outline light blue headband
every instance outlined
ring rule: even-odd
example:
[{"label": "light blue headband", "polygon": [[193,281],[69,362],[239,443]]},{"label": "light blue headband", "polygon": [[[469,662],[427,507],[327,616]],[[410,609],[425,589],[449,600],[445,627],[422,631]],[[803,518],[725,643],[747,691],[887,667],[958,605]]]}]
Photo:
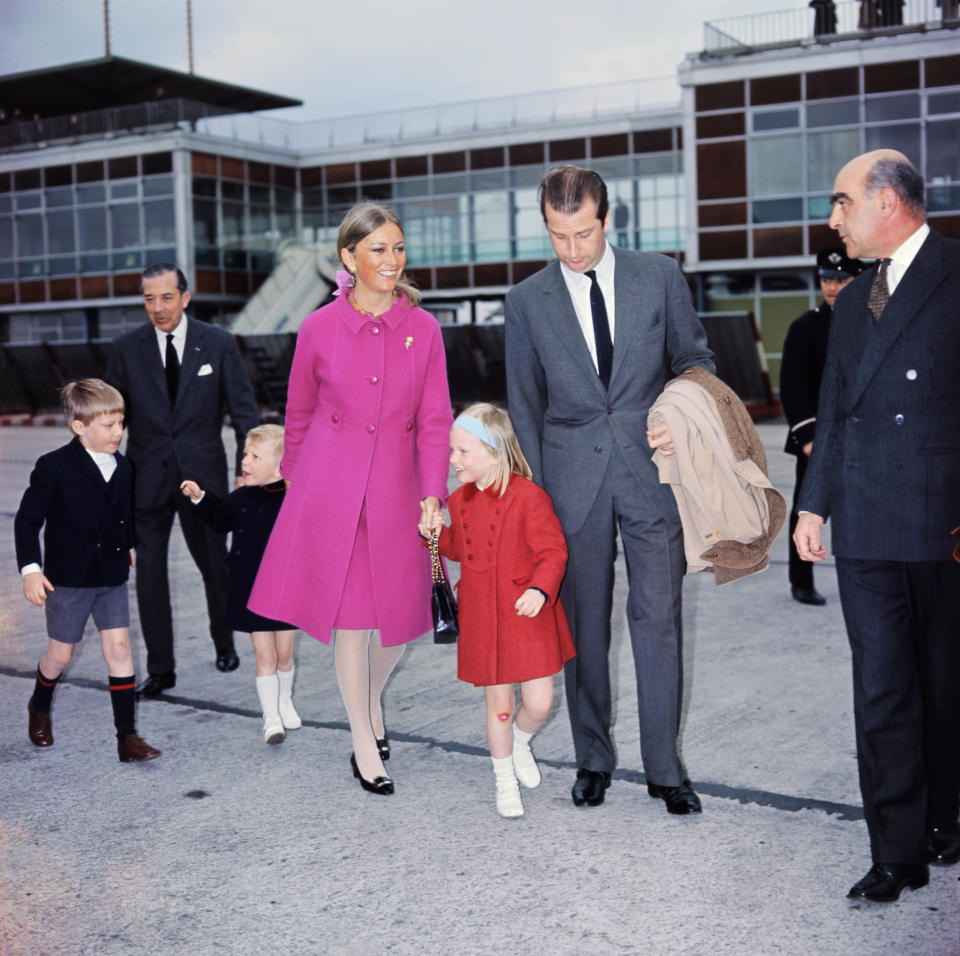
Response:
[{"label": "light blue headband", "polygon": [[489,428],[479,419],[473,416],[465,414],[460,414],[453,423],[453,427],[457,427],[469,432],[482,441],[494,449],[498,450],[497,442]]}]

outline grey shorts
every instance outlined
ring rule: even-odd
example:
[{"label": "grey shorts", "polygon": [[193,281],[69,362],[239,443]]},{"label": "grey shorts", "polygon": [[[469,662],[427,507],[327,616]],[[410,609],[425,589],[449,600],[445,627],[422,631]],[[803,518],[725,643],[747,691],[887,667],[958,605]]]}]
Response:
[{"label": "grey shorts", "polygon": [[81,642],[87,621],[92,613],[98,631],[129,627],[129,605],[127,581],[120,585],[109,587],[74,588],[58,586],[46,596],[45,609],[48,638],[64,643],[75,644]]}]

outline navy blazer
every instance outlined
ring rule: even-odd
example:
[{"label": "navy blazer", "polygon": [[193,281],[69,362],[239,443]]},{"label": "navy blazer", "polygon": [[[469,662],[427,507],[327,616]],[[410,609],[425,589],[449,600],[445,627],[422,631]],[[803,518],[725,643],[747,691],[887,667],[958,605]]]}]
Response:
[{"label": "navy blazer", "polygon": [[659,478],[646,437],[648,411],[669,378],[696,364],[714,373],[715,366],[688,287],[675,261],[665,256],[613,248],[615,301],[613,362],[609,387],[605,390],[592,360],[557,260],[511,289],[505,301],[506,362],[509,412],[522,449],[532,469],[534,480],[548,491],[567,535],[582,527],[599,491],[615,440],[636,479],[651,489],[650,509],[660,508]]},{"label": "navy blazer", "polygon": [[259,412],[251,383],[232,333],[189,317],[175,406],[171,407],[155,329],[150,322],[115,339],[104,377],[125,396],[128,439],[126,451],[134,470],[134,495],[137,508],[156,506],[165,501],[171,491],[165,483],[169,463],[174,462],[180,474],[221,495],[227,494],[227,466],[222,434],[224,409],[228,410],[237,440],[236,471],[239,475],[246,431],[259,424]]},{"label": "navy blazer", "polygon": [[824,302],[817,307],[803,314],[791,323],[783,345],[780,374],[780,400],[789,428],[784,451],[799,457],[803,454],[803,446],[814,440],[819,396],[828,345],[832,308]]},{"label": "navy blazer", "polygon": [[[105,482],[98,466],[77,436],[70,443],[38,458],[14,520],[15,541],[18,570],[32,563],[41,565],[45,575],[55,587],[94,587],[117,586],[128,579],[130,565],[130,550],[133,546],[131,519],[131,466],[122,454],[115,454],[117,466],[109,482]],[[41,557],[40,536],[43,527],[43,552]]]},{"label": "navy blazer", "polygon": [[819,407],[817,436],[797,507],[832,520],[832,549],[838,556],[873,560],[918,561],[949,559],[955,542],[950,533],[960,520],[960,242],[930,233],[876,323],[866,305],[876,269],[868,269],[842,290],[835,305]]}]

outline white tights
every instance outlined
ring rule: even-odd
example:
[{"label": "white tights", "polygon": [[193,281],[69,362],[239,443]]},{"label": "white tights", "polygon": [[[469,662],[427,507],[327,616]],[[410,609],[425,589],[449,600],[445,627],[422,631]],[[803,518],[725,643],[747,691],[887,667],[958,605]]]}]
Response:
[{"label": "white tights", "polygon": [[404,645],[385,647],[380,645],[378,632],[374,630],[351,630],[337,629],[334,634],[336,671],[339,689],[346,709],[351,730],[353,749],[361,776],[371,781],[380,776],[388,776],[379,755],[375,738],[384,736],[384,725],[381,706],[381,695],[386,682],[403,653]]}]

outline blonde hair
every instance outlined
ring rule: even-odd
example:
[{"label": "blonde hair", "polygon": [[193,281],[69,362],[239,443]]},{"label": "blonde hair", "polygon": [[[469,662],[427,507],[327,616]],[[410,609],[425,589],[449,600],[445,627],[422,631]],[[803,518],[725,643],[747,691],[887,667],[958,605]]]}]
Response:
[{"label": "blonde hair", "polygon": [[505,410],[490,403],[475,403],[460,413],[477,419],[485,425],[496,442],[496,447],[491,452],[494,462],[491,474],[491,485],[501,496],[506,492],[511,474],[517,474],[529,479],[532,478],[532,471],[522,452],[511,421]]},{"label": "blonde hair", "polygon": [[[385,224],[390,223],[394,225],[403,233],[403,227],[398,215],[386,206],[370,202],[363,202],[349,209],[342,221],[337,235],[337,246],[338,256],[344,248],[353,254],[359,242]],[[396,283],[396,288],[401,291],[412,305],[417,306],[421,300],[421,293],[404,270]]]},{"label": "blonde hair", "polygon": [[284,428],[276,424],[262,424],[251,429],[246,433],[245,446],[250,443],[262,444],[269,444],[278,462],[282,458],[284,447]]},{"label": "blonde hair", "polygon": [[125,412],[125,403],[122,395],[117,389],[98,378],[87,378],[68,383],[59,390],[64,414],[68,427],[74,420],[79,420],[84,426],[88,425],[97,417],[101,415]]}]

